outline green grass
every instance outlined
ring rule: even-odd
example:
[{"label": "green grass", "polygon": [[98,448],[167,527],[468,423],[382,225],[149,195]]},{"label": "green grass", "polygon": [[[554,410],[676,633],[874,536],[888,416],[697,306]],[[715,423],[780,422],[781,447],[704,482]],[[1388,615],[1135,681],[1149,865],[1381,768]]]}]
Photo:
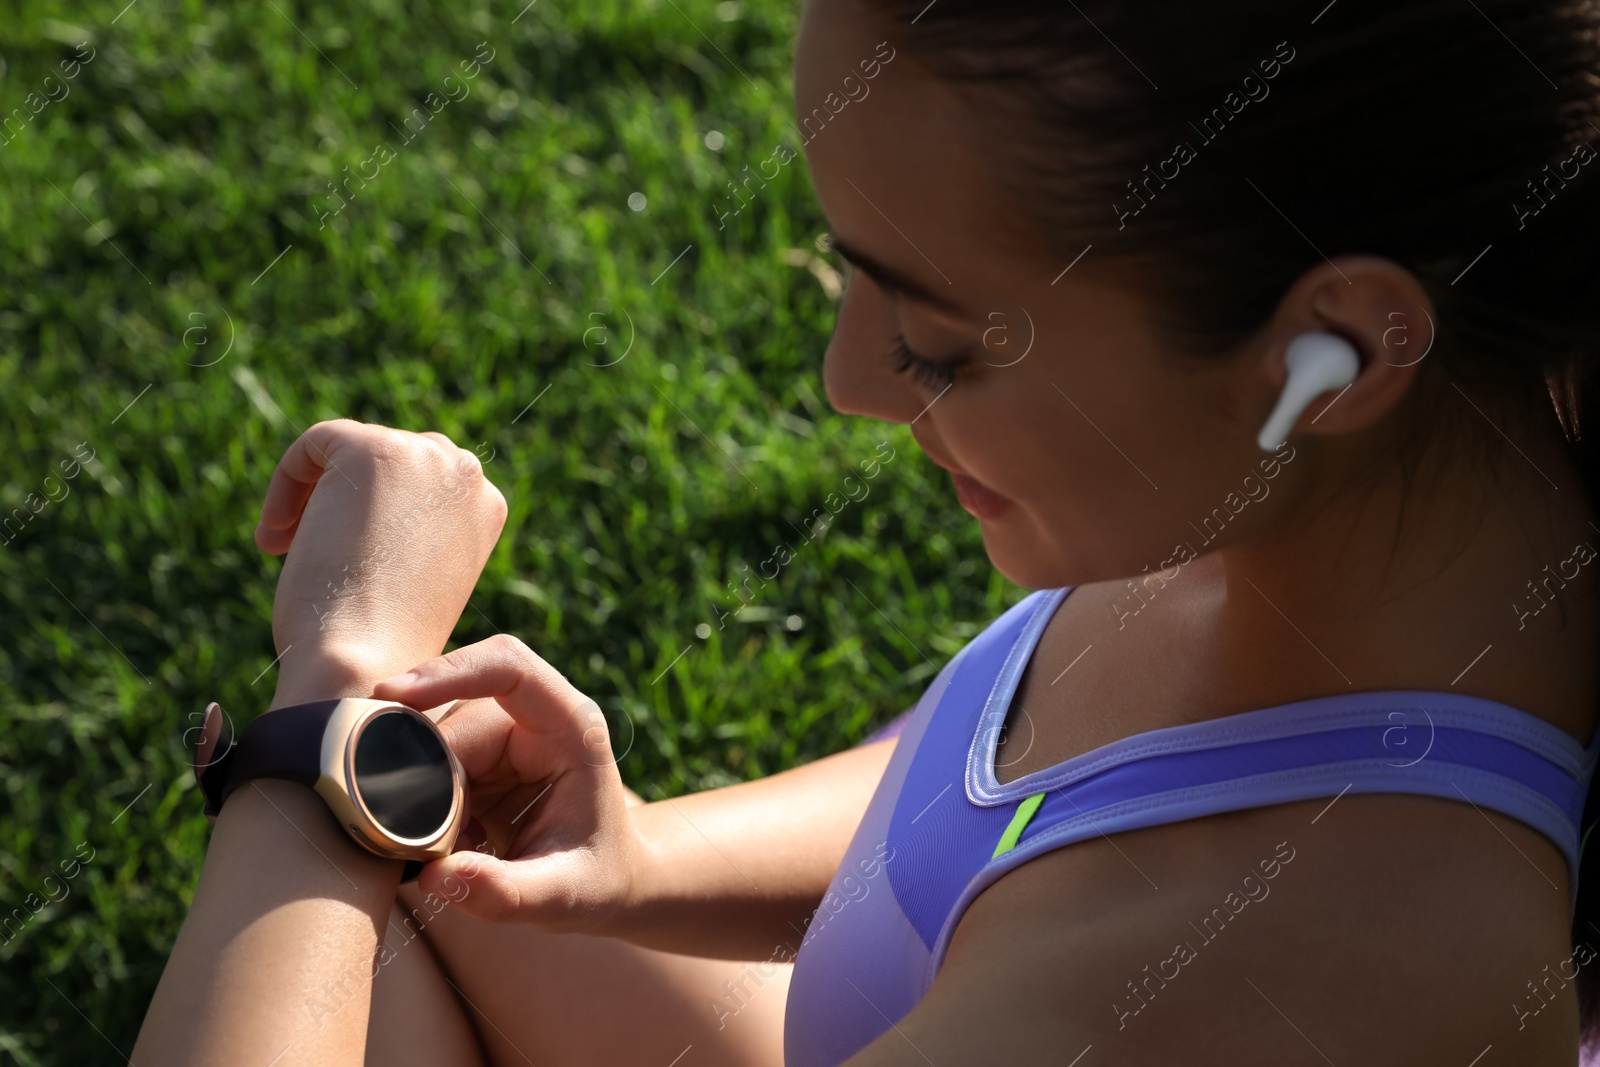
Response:
[{"label": "green grass", "polygon": [[[904,429],[835,415],[823,399],[819,368],[835,305],[792,248],[814,253],[825,226],[799,157],[719,232],[726,182],[788,143],[794,3],[618,3],[405,7],[390,0],[221,6],[171,0],[96,3],[65,24],[54,5],[25,0],[0,15],[0,108],[25,108],[0,148],[0,518],[64,487],[0,552],[0,917],[51,889],[43,879],[94,849],[54,902],[0,946],[0,1062],[82,1064],[127,1052],[190,898],[207,837],[182,738],[210,697],[245,719],[271,695],[270,609],[279,560],[261,556],[250,539],[268,474],[299,428],[336,415],[443,433],[478,451],[512,506],[508,526],[454,635],[463,644],[502,630],[518,634],[606,708],[630,784],[675,795],[770,773],[852,745],[907,704],[963,642],[1022,594],[989,567],[976,529]],[[885,440],[897,453],[824,534],[802,546],[801,526]],[[407,144],[398,127],[486,40],[495,58]],[[384,141],[394,156],[319,229],[329,181],[358,169]],[[736,619],[730,587],[783,543],[799,551]],[[61,91],[44,81],[85,40],[95,51],[62,100],[29,114],[27,94]],[[69,481],[58,478],[81,441],[95,456]]]}]

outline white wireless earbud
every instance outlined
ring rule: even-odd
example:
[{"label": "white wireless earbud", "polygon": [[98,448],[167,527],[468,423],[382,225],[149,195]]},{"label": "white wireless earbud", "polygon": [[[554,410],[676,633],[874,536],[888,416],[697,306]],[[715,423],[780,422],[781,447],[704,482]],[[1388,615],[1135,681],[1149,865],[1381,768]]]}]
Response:
[{"label": "white wireless earbud", "polygon": [[1360,371],[1360,360],[1354,347],[1340,335],[1324,332],[1307,332],[1294,337],[1286,348],[1285,359],[1288,376],[1275,408],[1257,436],[1258,445],[1265,451],[1273,452],[1282,446],[1292,428],[1314,398],[1329,390],[1342,389],[1353,383]]}]

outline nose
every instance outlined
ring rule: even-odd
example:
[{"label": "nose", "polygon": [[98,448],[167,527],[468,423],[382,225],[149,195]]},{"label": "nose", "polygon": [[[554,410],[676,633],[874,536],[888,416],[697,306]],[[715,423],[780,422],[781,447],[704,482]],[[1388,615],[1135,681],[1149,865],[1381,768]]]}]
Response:
[{"label": "nose", "polygon": [[855,271],[843,297],[832,336],[824,360],[823,374],[825,391],[832,406],[841,413],[868,416],[890,422],[910,422],[926,405],[914,383],[894,370],[891,352],[898,329],[897,318],[892,301],[860,271]]}]

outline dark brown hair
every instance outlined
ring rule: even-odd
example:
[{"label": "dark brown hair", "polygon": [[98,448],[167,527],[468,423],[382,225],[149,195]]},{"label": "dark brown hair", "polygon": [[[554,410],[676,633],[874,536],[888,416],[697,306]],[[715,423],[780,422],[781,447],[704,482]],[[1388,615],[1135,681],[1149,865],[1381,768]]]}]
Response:
[{"label": "dark brown hair", "polygon": [[[970,89],[972,102],[1016,123],[989,163],[1016,200],[1025,240],[1069,262],[1087,247],[1154,298],[1174,343],[1202,358],[1240,345],[1268,320],[1288,286],[1308,269],[1342,252],[1385,256],[1413,272],[1436,307],[1437,336],[1407,402],[1414,433],[1435,433],[1457,381],[1508,425],[1555,409],[1593,500],[1600,497],[1600,385],[1593,370],[1600,348],[1600,3],[1493,0],[1313,0],[1305,5],[1253,0],[1216,4],[1035,0],[868,0],[891,43],[915,65]],[[1595,854],[1584,855],[1573,942],[1600,941],[1600,839]],[[1600,1032],[1600,980],[1582,968],[1576,981],[1583,1035]],[[1589,792],[1583,827],[1600,816],[1599,774]],[[1420,353],[1430,331],[1410,328],[1410,348],[1394,352]],[[1499,434],[1481,425],[1483,442],[1499,448]]]}]

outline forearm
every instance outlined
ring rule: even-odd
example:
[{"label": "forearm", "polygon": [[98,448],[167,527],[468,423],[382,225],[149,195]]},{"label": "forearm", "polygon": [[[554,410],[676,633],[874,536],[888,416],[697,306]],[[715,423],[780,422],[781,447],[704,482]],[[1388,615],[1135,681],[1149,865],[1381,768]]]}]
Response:
[{"label": "forearm", "polygon": [[630,810],[647,845],[645,866],[636,882],[635,899],[615,935],[648,947],[697,955],[753,960],[793,954],[858,826],[893,751],[894,739],[852,749],[765,779],[643,805]]},{"label": "forearm", "polygon": [[[316,794],[301,784],[258,779],[231,795],[217,820],[191,908],[152,1001],[132,1057],[135,1063],[184,1064],[248,1063],[354,1065],[363,1063],[374,957],[396,893],[401,863],[372,856],[355,844]],[[325,669],[286,680],[272,706],[340,695],[367,695],[372,681],[360,673]]]}]

